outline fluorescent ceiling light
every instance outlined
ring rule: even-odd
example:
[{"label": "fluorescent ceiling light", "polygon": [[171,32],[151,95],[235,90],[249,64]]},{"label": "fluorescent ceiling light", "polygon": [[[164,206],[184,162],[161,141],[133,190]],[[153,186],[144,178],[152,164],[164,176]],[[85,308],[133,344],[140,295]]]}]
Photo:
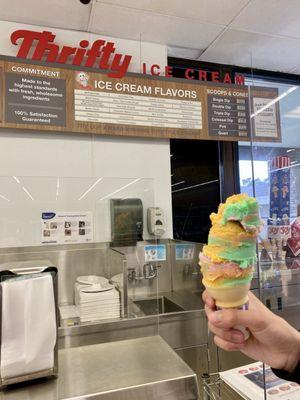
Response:
[{"label": "fluorescent ceiling light", "polygon": [[11,201],[6,197],[0,194],[0,198],[9,202]]},{"label": "fluorescent ceiling light", "polygon": [[124,186],[109,194],[100,199],[100,201],[104,200],[113,195],[128,187],[137,182],[141,180],[141,178],[138,178],[136,179]]},{"label": "fluorescent ceiling light", "polygon": [[214,180],[198,184],[194,185],[179,189],[172,191],[172,193],[173,193],[186,190],[197,187],[206,185],[214,183],[220,181],[217,179],[215,180]]},{"label": "fluorescent ceiling light", "polygon": [[251,114],[251,118],[256,117],[254,116],[258,115],[268,108],[272,105],[276,103],[297,89],[298,89],[298,86],[294,86],[290,88],[285,92],[280,95],[274,99],[273,99],[268,103],[264,106],[255,112],[256,113]]},{"label": "fluorescent ceiling light", "polygon": [[[22,186],[22,190],[26,193],[31,200],[34,200],[33,196],[32,196],[26,187]],[[19,184],[21,183],[19,179],[15,176],[12,176],[15,181]]]},{"label": "fluorescent ceiling light", "polygon": [[186,182],[185,181],[184,179],[183,181],[181,181],[177,183],[172,184],[171,186],[175,186]]},{"label": "fluorescent ceiling light", "polygon": [[285,114],[284,113],[284,117],[289,118],[300,118],[300,106],[296,106],[295,108]]},{"label": "fluorescent ceiling light", "polygon": [[28,198],[29,196],[31,200],[34,200],[33,196],[32,196],[28,190],[23,186],[22,185],[22,189],[28,196]]},{"label": "fluorescent ceiling light", "polygon": [[57,178],[56,191],[56,202],[58,199],[59,194],[60,182],[59,178]]},{"label": "fluorescent ceiling light", "polygon": [[272,169],[271,168],[270,172],[281,171],[279,170],[284,170],[296,167],[300,165],[300,162],[293,163],[295,162],[295,161],[291,163],[292,165],[280,168]]},{"label": "fluorescent ceiling light", "polygon": [[298,162],[294,164],[289,167],[292,168],[300,165],[300,162]]},{"label": "fluorescent ceiling light", "polygon": [[99,178],[96,182],[93,182],[95,183],[91,185],[89,189],[88,188],[84,194],[83,192],[83,195],[78,199],[79,201],[83,199],[98,183],[103,180],[103,177]]},{"label": "fluorescent ceiling light", "polygon": [[20,184],[20,180],[15,176],[12,176],[15,181],[19,184]]}]

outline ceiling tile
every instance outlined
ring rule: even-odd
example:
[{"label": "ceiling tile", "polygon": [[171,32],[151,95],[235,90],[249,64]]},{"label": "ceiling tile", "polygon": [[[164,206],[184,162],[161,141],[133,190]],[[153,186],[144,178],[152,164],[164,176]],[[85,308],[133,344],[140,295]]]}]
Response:
[{"label": "ceiling tile", "polygon": [[95,33],[111,36],[136,40],[139,40],[163,44],[204,49],[215,39],[225,27],[221,25],[210,24],[193,20],[188,20],[182,18],[156,14],[147,13],[142,11],[99,3],[98,2],[90,22],[90,30]]},{"label": "ceiling tile", "polygon": [[68,0],[26,0],[26,7],[24,0],[11,0],[8,2],[5,0],[0,0],[0,20],[13,21],[28,24],[68,29],[83,30],[87,30],[91,8],[91,4],[87,5],[83,5],[80,1]]},{"label": "ceiling tile", "polygon": [[[21,29],[25,29],[41,31],[45,28],[45,26],[31,25],[27,24],[23,24],[15,22],[5,21],[0,21],[0,46],[1,54],[9,56],[16,56],[20,45],[12,45],[10,38],[11,34],[16,30]],[[81,40],[87,40],[91,42],[93,39],[93,35],[87,32],[78,31],[70,30],[65,30],[57,28],[53,29],[49,29],[56,35],[55,39],[55,43],[61,46],[65,45],[77,47]]]},{"label": "ceiling tile", "polygon": [[250,0],[190,0],[187,2],[180,0],[102,0],[96,0],[100,3],[112,4],[124,7],[157,13],[185,18],[197,19],[206,22],[225,25],[229,23],[235,15],[237,15],[240,11]]},{"label": "ceiling tile", "polygon": [[188,59],[192,59],[194,60],[200,57],[201,53],[202,52],[197,49],[195,49],[184,47],[172,46],[168,46],[168,56],[171,57],[183,58]]},{"label": "ceiling tile", "polygon": [[296,39],[280,38],[259,34],[229,29],[210,47],[200,56],[201,61],[213,62],[250,67],[269,70],[287,72],[299,64],[300,44],[300,40]]},{"label": "ceiling tile", "polygon": [[254,32],[294,37],[300,38],[300,22],[299,18],[300,12],[300,0],[253,0],[249,4],[231,24],[231,28],[247,30]]}]

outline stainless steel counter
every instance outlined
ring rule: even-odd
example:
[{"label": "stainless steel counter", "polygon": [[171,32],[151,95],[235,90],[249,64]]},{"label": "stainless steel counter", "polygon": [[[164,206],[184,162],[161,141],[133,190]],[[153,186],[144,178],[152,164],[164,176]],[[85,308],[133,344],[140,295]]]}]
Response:
[{"label": "stainless steel counter", "polygon": [[73,399],[128,400],[152,399],[173,400],[190,400],[199,398],[196,375],[166,343],[161,337],[157,336],[150,337],[63,349],[59,351],[59,379],[40,382],[16,388],[12,388],[0,393],[0,400],[45,400]]}]

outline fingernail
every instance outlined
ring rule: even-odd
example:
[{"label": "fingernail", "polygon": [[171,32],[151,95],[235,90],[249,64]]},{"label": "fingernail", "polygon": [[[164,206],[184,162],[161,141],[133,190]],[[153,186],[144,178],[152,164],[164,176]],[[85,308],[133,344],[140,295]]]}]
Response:
[{"label": "fingernail", "polygon": [[237,333],[233,333],[232,335],[232,339],[236,342],[238,343],[242,343],[244,340],[244,338],[242,334]]},{"label": "fingernail", "polygon": [[222,318],[222,311],[215,311],[215,312],[211,314],[210,321],[213,323],[217,323],[221,322]]}]

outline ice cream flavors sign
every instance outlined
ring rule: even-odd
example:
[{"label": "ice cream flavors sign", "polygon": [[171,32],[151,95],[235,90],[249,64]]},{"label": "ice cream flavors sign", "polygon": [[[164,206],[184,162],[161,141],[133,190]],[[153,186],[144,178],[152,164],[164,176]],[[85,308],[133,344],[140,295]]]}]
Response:
[{"label": "ice cream flavors sign", "polygon": [[82,243],[93,242],[93,233],[92,212],[88,211],[88,212],[42,212],[41,231],[41,244],[59,244]]}]

